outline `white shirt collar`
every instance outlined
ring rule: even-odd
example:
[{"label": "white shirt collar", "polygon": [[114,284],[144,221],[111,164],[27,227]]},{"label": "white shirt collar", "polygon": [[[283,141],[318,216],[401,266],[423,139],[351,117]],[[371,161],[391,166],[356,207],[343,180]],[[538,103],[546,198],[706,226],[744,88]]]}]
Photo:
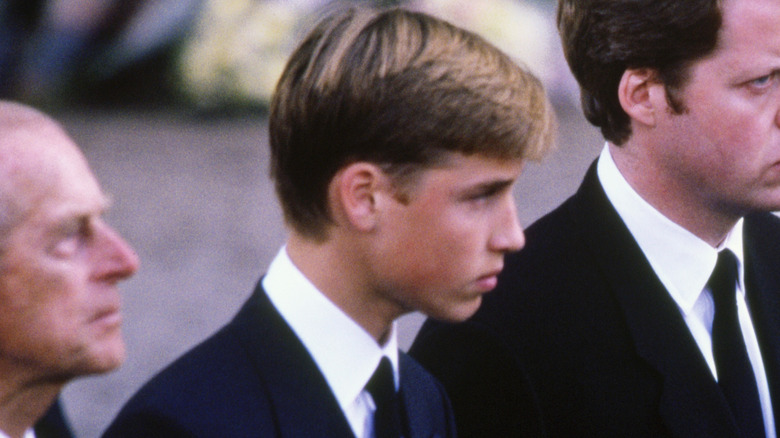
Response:
[{"label": "white shirt collar", "polygon": [[742,222],[741,218],[725,240],[721,248],[714,248],[684,228],[670,220],[648,203],[633,189],[620,172],[611,156],[608,144],[602,151],[597,164],[598,176],[608,198],[630,231],[648,260],[651,266],[685,315],[690,312],[704,288],[716,264],[718,250],[726,247],[734,252],[739,262],[740,282],[740,290],[744,292],[744,276],[743,272],[744,256],[742,241]]},{"label": "white shirt collar", "polygon": [[398,356],[397,331],[394,324],[385,346],[380,346],[373,337],[318,290],[298,269],[292,262],[283,247],[272,262],[262,282],[263,287],[273,304],[299,338],[311,355],[324,376],[341,407],[345,410],[358,398],[381,360],[382,356],[387,356],[393,365],[396,383],[398,387]]},{"label": "white shirt collar", "polygon": [[[35,435],[33,428],[30,428],[25,431],[23,438],[36,438]],[[8,438],[10,437],[6,434],[1,429],[0,432],[0,438]]]}]

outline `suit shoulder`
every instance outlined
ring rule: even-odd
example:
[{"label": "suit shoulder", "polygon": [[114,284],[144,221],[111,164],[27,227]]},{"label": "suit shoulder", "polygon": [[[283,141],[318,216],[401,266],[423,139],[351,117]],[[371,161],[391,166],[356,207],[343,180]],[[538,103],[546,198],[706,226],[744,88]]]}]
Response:
[{"label": "suit shoulder", "polygon": [[[514,354],[510,353],[511,349],[494,330],[478,321],[471,320],[460,323],[446,323],[428,319],[419,332],[410,349],[409,354],[431,372],[449,388],[451,384],[464,383],[481,378],[494,379],[494,374],[488,376],[479,370],[486,362],[492,367],[505,365],[512,369],[515,362]],[[457,372],[457,375],[448,375],[447,372]]]},{"label": "suit shoulder", "polygon": [[432,389],[437,390],[441,390],[441,386],[434,376],[412,357],[405,353],[401,352],[399,358],[401,372],[405,380],[407,380],[415,389],[419,388],[421,393],[427,393]]},{"label": "suit shoulder", "polygon": [[573,200],[569,199],[553,211],[540,218],[529,226],[524,232],[526,245],[520,251],[508,254],[505,258],[505,268],[503,272],[504,276],[515,271],[524,265],[535,270],[540,270],[540,273],[546,272],[561,264],[571,252],[573,248],[581,242],[580,229],[577,224],[577,219],[573,209]]},{"label": "suit shoulder", "polygon": [[774,278],[773,283],[780,280],[776,273],[776,267],[780,260],[780,219],[773,213],[752,214],[745,218],[743,235],[747,264],[752,265],[751,272],[762,275],[767,279]]},{"label": "suit shoulder", "polygon": [[235,332],[235,328],[229,324],[179,357],[161,371],[144,386],[141,392],[168,394],[174,389],[193,394],[204,390],[206,385],[210,394],[215,390],[219,391],[220,387],[215,388],[215,381],[224,384],[235,381],[237,377],[251,373],[252,369],[249,357]]},{"label": "suit shoulder", "polygon": [[780,218],[777,214],[771,213],[755,213],[745,217],[745,232],[748,234],[752,234],[764,237],[769,236],[780,236]]},{"label": "suit shoulder", "polygon": [[[263,412],[270,412],[263,384],[236,332],[237,328],[232,323],[227,325],[168,365],[145,384],[124,406],[103,437],[141,436],[137,433],[152,434],[148,436],[181,436],[210,435],[206,432],[210,430],[226,433],[233,427],[240,425],[243,418],[254,418],[262,431]],[[268,430],[272,429],[272,421],[268,418]]]},{"label": "suit shoulder", "polygon": [[[505,256],[504,268],[498,278],[497,287],[483,297],[482,304],[472,319],[487,327],[514,326],[523,322],[519,318],[535,319],[541,312],[570,308],[570,304],[597,292],[593,285],[600,284],[598,266],[570,204],[570,200],[540,219],[529,227],[526,233],[526,245],[522,250]],[[580,295],[571,296],[574,291],[581,291]]]},{"label": "suit shoulder", "polygon": [[401,389],[409,417],[410,428],[422,436],[455,436],[455,420],[450,401],[442,384],[431,374],[407,354],[401,353],[400,357]]},{"label": "suit shoulder", "polygon": [[66,419],[59,399],[58,398],[41,419],[36,423],[34,428],[36,436],[52,438],[73,438],[69,425]]},{"label": "suit shoulder", "polygon": [[570,222],[572,217],[572,211],[576,202],[575,196],[572,196],[554,209],[540,217],[527,227],[526,232],[527,233],[535,234],[544,233],[551,229],[558,229]]},{"label": "suit shoulder", "polygon": [[459,436],[484,437],[508,437],[541,436],[543,427],[538,420],[538,405],[526,373],[515,350],[509,346],[490,328],[474,321],[455,324],[427,321],[410,350],[410,354],[432,372],[445,388],[453,407]]}]

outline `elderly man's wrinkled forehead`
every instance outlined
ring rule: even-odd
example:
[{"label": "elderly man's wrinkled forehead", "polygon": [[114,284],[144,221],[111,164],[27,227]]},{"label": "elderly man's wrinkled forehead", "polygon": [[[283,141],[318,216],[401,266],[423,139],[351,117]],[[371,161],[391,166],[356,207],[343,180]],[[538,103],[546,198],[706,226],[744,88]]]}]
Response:
[{"label": "elderly man's wrinkled forehead", "polygon": [[[89,172],[85,159],[78,148],[59,125],[49,117],[33,109],[14,103],[0,102],[0,230],[9,228],[22,219],[24,215],[49,188],[61,180],[63,168],[78,171]],[[78,165],[65,167],[61,165],[65,160]]]},{"label": "elderly man's wrinkled forehead", "polygon": [[37,169],[34,173],[45,173],[46,168],[55,165],[61,158],[74,156],[81,157],[81,152],[58,123],[46,115],[32,108],[14,103],[0,101],[0,170],[7,179],[21,176],[32,167]]},{"label": "elderly man's wrinkled forehead", "polygon": [[23,141],[32,137],[37,138],[43,138],[53,136],[66,136],[64,132],[57,122],[45,114],[33,108],[12,102],[0,101],[0,149],[5,149],[11,147],[34,146]]}]

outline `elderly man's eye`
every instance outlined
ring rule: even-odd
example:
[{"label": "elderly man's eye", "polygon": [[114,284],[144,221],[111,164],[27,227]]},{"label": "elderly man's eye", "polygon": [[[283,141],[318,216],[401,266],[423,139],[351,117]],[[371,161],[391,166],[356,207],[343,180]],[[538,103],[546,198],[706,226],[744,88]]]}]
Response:
[{"label": "elderly man's eye", "polygon": [[82,217],[63,223],[60,227],[57,233],[51,249],[53,254],[58,257],[67,257],[73,255],[78,249],[82,245],[92,236],[93,232],[92,222],[86,217]]}]

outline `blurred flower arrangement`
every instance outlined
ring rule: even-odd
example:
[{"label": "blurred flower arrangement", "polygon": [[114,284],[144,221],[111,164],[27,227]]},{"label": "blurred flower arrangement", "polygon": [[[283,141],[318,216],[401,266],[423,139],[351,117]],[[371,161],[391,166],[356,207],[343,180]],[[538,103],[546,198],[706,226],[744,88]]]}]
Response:
[{"label": "blurred flower arrangement", "polygon": [[[189,36],[184,42],[176,63],[176,72],[180,89],[196,106],[208,109],[215,109],[231,106],[267,107],[274,88],[288,57],[305,34],[329,7],[343,6],[346,1],[312,0],[206,0],[200,15]],[[426,12],[478,33],[534,72],[548,87],[557,86],[561,72],[561,64],[556,46],[557,38],[552,21],[552,2],[521,0],[412,0],[389,2],[363,0],[351,3],[371,3],[378,6],[398,3],[411,9]],[[564,78],[569,73],[563,66]]]},{"label": "blurred flower arrangement", "polygon": [[408,4],[409,8],[425,12],[477,33],[511,56],[517,62],[526,66],[543,81],[552,76],[554,66],[551,57],[555,50],[557,39],[551,16],[547,16],[545,10],[534,2],[514,0],[467,1],[462,0],[411,0]]},{"label": "blurred flower arrangement", "polygon": [[309,23],[308,17],[317,6],[315,2],[282,0],[207,0],[189,36],[185,41],[176,64],[180,87],[186,97],[198,106],[206,108],[216,108],[228,105],[266,105],[287,58],[294,48],[302,23]]}]

